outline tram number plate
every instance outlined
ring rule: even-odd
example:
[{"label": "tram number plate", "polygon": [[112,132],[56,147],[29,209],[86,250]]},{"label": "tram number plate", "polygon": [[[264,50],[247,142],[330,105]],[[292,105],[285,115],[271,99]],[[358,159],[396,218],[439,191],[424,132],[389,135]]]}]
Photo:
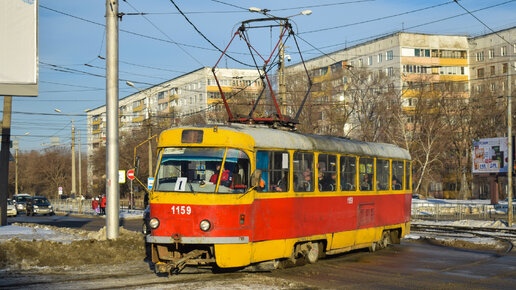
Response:
[{"label": "tram number plate", "polygon": [[190,206],[172,206],[171,208],[172,214],[183,215],[190,215],[192,211]]}]

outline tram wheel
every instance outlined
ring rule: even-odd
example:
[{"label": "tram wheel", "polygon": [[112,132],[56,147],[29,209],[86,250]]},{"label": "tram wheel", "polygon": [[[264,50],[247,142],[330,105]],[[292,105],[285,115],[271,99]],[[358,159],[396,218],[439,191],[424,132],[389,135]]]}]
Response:
[{"label": "tram wheel", "polygon": [[306,256],[307,260],[310,264],[313,264],[317,262],[319,257],[320,246],[319,243],[316,242],[308,244],[309,250]]},{"label": "tram wheel", "polygon": [[390,243],[391,245],[391,240],[389,231],[385,231],[382,233],[382,237],[379,243],[380,243],[380,248],[387,248]]}]

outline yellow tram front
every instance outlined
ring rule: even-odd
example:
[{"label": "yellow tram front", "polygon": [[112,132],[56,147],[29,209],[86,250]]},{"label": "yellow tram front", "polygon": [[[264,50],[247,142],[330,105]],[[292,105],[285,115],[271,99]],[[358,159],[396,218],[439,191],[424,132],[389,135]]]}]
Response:
[{"label": "yellow tram front", "polygon": [[152,248],[152,258],[158,272],[168,272],[172,270],[180,270],[187,265],[205,265],[217,263],[218,267],[235,267],[249,264],[249,254],[237,255],[229,255],[228,252],[248,244],[251,230],[251,206],[254,197],[250,192],[250,171],[252,167],[252,150],[255,142],[249,135],[211,127],[209,128],[183,129],[174,129],[163,132],[159,139],[159,161],[154,184],[150,197],[150,222],[151,234],[146,237]]}]

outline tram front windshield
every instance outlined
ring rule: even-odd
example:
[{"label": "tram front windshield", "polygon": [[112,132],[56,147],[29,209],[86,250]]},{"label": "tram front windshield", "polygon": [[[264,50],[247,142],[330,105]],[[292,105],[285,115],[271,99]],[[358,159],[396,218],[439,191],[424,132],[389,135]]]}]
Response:
[{"label": "tram front windshield", "polygon": [[183,148],[165,148],[161,151],[160,162],[155,183],[155,191],[166,192],[223,193],[243,193],[248,189],[249,175],[249,158],[246,153],[238,149],[220,148],[185,147]]}]

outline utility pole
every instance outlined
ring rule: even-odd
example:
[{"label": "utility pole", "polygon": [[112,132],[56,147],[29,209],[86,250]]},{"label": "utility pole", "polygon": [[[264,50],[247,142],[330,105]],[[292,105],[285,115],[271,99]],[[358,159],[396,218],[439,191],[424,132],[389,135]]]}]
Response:
[{"label": "utility pole", "polygon": [[80,130],[78,130],[78,182],[79,192],[79,196],[81,199],[82,201],[82,176],[81,155],[81,139]]},{"label": "utility pole", "polygon": [[507,84],[508,114],[507,130],[508,130],[508,174],[508,226],[512,228],[513,218],[513,211],[512,202],[513,190],[512,183],[513,161],[512,138],[512,107],[511,92],[511,88],[510,67],[510,61],[507,64]]},{"label": "utility pole", "polygon": [[[280,44],[279,55],[280,63],[278,75],[279,79],[278,87],[279,89],[279,95],[281,110],[282,115],[285,115],[286,113],[285,103],[286,91],[285,77],[284,72],[285,66],[284,61],[285,63],[285,53],[283,40],[281,38]],[[280,38],[282,34],[283,36],[284,25],[283,21],[280,22],[281,28]]]},{"label": "utility pole", "polygon": [[15,148],[15,194],[16,194],[20,193],[18,191],[18,148]]},{"label": "utility pole", "polygon": [[71,157],[72,165],[71,171],[72,176],[71,185],[71,194],[74,198],[75,197],[76,191],[76,174],[75,149],[75,129],[74,124],[72,119],[71,136],[71,143],[72,159]]},{"label": "utility pole", "polygon": [[150,96],[148,94],[147,96],[147,108],[148,116],[147,120],[148,124],[148,136],[149,140],[148,149],[148,154],[149,164],[148,168],[149,168],[148,176],[149,178],[153,177],[152,164],[152,140],[149,139],[152,137],[151,118],[150,100]]},{"label": "utility pole", "polygon": [[12,96],[4,96],[3,118],[2,127],[2,135],[0,155],[0,226],[7,226],[7,209],[8,187],[9,161],[9,155],[11,119],[12,103]]},{"label": "utility pole", "polygon": [[118,177],[119,163],[119,145],[118,140],[119,136],[118,103],[118,89],[119,73],[118,69],[119,59],[118,44],[119,40],[118,35],[118,19],[119,15],[118,8],[118,1],[114,0],[106,0],[106,102],[106,115],[107,119],[106,142],[106,198],[107,202],[106,221],[106,239],[117,239],[119,236],[119,189]]},{"label": "utility pole", "polygon": [[82,192],[82,179],[81,175],[82,171],[81,162],[81,145],[80,130],[78,130],[78,177],[79,197],[79,213],[82,213],[82,203],[83,199]]}]

